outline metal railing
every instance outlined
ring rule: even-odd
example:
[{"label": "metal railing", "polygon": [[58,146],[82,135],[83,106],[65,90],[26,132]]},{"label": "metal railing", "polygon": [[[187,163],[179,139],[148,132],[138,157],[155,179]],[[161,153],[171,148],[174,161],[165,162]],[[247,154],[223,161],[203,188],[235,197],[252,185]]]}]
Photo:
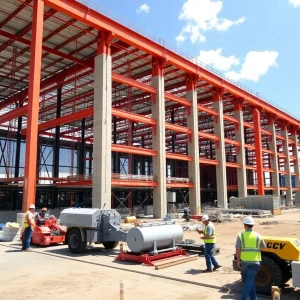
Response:
[{"label": "metal railing", "polygon": [[[126,174],[112,173],[111,175],[111,179],[114,180],[141,181],[148,182],[157,181],[156,177],[152,176],[144,175]],[[93,174],[80,174],[76,175],[72,175],[65,177],[59,178],[55,181],[60,182],[77,182],[82,181],[93,180]],[[175,177],[167,177],[166,182],[169,183],[192,183],[191,179],[187,178]]]},{"label": "metal railing", "polygon": [[93,0],[77,0],[77,1],[90,8],[104,15],[125,26],[150,39],[160,45],[166,48],[194,63],[200,67],[216,75],[226,81],[238,87],[252,95],[267,103],[280,110],[299,121],[300,121],[300,118],[290,112],[284,108],[266,98],[259,93],[252,90],[238,82],[235,81],[225,75],[219,71],[189,55],[184,52],[161,38],[157,38],[148,32],[141,29],[133,25],[127,21],[122,20],[121,18],[108,10],[103,8],[99,3],[97,3]]}]

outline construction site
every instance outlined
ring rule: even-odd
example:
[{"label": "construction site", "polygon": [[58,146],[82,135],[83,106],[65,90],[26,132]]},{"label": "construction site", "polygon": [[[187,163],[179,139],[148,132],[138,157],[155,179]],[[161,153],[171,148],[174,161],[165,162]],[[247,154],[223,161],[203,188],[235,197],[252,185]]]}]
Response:
[{"label": "construction site", "polygon": [[[6,0],[1,2],[0,19],[0,223],[15,222],[22,224],[14,236],[0,243],[0,264],[6,278],[1,283],[1,300],[21,300],[43,293],[45,299],[119,299],[119,282],[125,280],[124,292],[126,299],[240,299],[240,273],[233,270],[232,263],[237,234],[243,230],[242,217],[247,214],[255,217],[258,232],[267,236],[288,237],[296,252],[294,258],[279,257],[285,261],[300,261],[299,225],[300,219],[300,156],[300,119],[295,116],[194,58],[188,56],[169,46],[161,39],[150,38],[108,16],[83,0]],[[189,240],[200,241],[196,229],[205,213],[215,222],[220,252],[217,256],[223,267],[220,272],[204,275],[200,271],[205,264],[203,256],[195,265],[196,256],[190,256],[184,264],[169,263],[172,268],[160,271],[122,261],[129,260],[154,266],[143,258],[117,256],[128,251],[154,255],[159,253],[176,251],[178,256],[188,256],[176,243]],[[48,226],[53,244],[65,242],[70,248],[64,245],[42,248],[35,246],[32,254],[18,253],[24,216],[32,204],[37,211],[45,206],[56,221],[40,223],[43,228],[35,231],[32,240],[35,245],[47,246],[52,243],[43,229]],[[142,246],[135,251],[128,238],[136,228],[152,231],[154,247]],[[285,299],[299,299],[300,292],[293,269],[286,278],[282,269],[283,276],[277,284],[281,286],[290,280],[295,280],[283,293]],[[178,233],[178,239],[172,238],[166,233],[165,240],[144,224],[159,222]],[[24,277],[17,284],[12,280],[15,272]],[[49,279],[46,273],[57,273]],[[87,243],[93,244],[86,253]],[[30,282],[36,282],[35,288],[30,286]],[[277,285],[269,278],[268,284]],[[52,235],[59,230],[61,235]],[[279,241],[270,240],[271,245]]]}]

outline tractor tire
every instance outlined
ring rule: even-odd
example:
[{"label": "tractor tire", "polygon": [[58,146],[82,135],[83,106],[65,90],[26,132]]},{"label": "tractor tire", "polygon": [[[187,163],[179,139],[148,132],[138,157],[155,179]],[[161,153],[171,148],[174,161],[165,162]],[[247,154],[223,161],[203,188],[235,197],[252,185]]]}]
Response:
[{"label": "tractor tire", "polygon": [[119,243],[119,241],[110,241],[108,242],[103,242],[103,247],[104,245],[105,249],[113,249],[117,247]]},{"label": "tractor tire", "polygon": [[263,255],[262,260],[259,271],[255,279],[256,291],[260,294],[270,295],[271,293],[271,287],[274,286],[282,287],[283,283],[283,275],[282,271],[280,267],[276,262],[276,261],[269,257]]},{"label": "tractor tire", "polygon": [[82,237],[81,232],[78,228],[72,228],[68,234],[68,246],[70,251],[75,254],[81,253],[85,251],[86,249],[87,243],[86,241],[82,241]]}]

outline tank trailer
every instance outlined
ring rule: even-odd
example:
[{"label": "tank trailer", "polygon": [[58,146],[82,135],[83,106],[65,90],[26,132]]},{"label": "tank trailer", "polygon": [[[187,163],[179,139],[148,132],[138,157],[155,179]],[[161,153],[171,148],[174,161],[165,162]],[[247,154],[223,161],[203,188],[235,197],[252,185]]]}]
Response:
[{"label": "tank trailer", "polygon": [[79,208],[70,208],[62,211],[60,215],[61,224],[68,227],[66,239],[68,244],[69,250],[73,253],[79,253],[84,252],[88,243],[102,243],[106,249],[113,249],[121,242],[126,242],[130,250],[134,253],[148,253],[155,256],[161,252],[174,251],[178,248],[175,246],[183,240],[183,231],[181,227],[174,222],[148,223],[142,225],[138,227],[134,227],[127,231],[121,229],[121,215],[114,209]]}]

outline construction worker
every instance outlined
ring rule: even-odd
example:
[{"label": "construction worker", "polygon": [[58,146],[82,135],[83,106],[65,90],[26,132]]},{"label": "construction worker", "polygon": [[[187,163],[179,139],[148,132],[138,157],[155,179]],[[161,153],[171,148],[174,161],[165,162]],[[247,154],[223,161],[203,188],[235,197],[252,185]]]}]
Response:
[{"label": "construction worker", "polygon": [[203,215],[202,217],[202,221],[205,226],[204,231],[200,230],[197,230],[199,234],[203,234],[203,237],[200,238],[204,241],[204,254],[206,261],[206,265],[207,269],[203,271],[204,273],[211,272],[215,271],[221,267],[215,258],[213,254],[213,250],[216,242],[216,237],[214,224],[210,221],[208,215]]},{"label": "construction worker", "polygon": [[31,252],[32,250],[30,247],[31,238],[32,236],[35,225],[34,213],[35,211],[35,205],[33,204],[31,204],[28,211],[26,213],[24,221],[24,229],[22,241],[23,245],[22,246],[22,251]]},{"label": "construction worker", "polygon": [[242,300],[247,300],[249,296],[251,300],[256,300],[255,278],[258,272],[260,267],[261,257],[261,248],[265,248],[266,246],[260,234],[253,231],[252,230],[255,223],[252,217],[244,217],[243,222],[245,231],[239,234],[237,238],[236,245],[236,252],[237,262],[242,271],[242,275],[244,280],[244,285],[242,293]]},{"label": "construction worker", "polygon": [[47,213],[47,207],[46,209],[45,207],[41,209],[41,213],[40,211],[38,215],[37,218],[48,219],[49,219],[49,215]]}]

